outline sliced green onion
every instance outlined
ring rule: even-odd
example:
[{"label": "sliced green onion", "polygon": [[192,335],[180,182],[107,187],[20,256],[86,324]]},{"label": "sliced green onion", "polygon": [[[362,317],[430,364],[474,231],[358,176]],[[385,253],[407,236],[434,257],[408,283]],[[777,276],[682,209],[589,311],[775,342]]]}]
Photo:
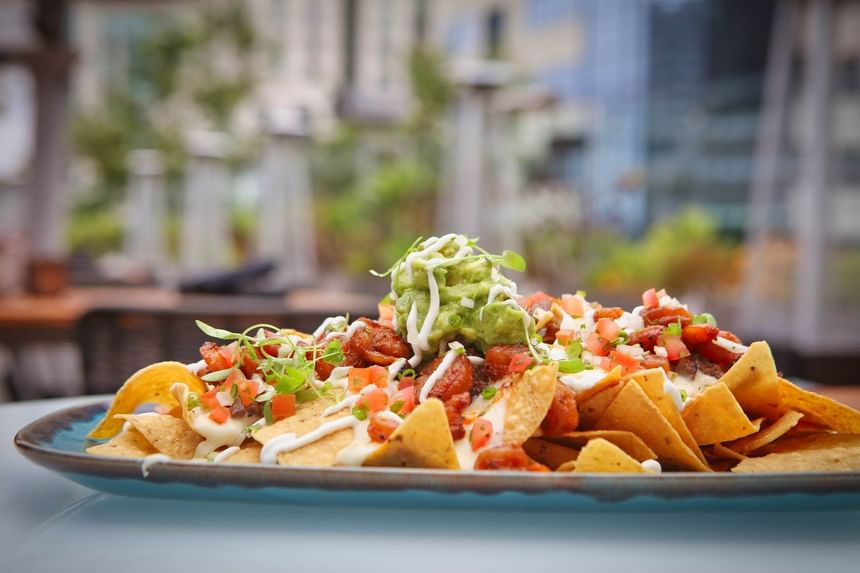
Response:
[{"label": "sliced green onion", "polygon": [[497,393],[497,389],[495,387],[491,386],[486,388],[480,393],[482,397],[487,400],[491,400]]},{"label": "sliced green onion", "polygon": [[408,377],[415,377],[416,373],[415,369],[409,368],[408,369],[401,371],[401,372],[398,377],[400,379]]},{"label": "sliced green onion", "polygon": [[454,328],[457,328],[461,326],[463,321],[461,316],[456,314],[451,314],[448,321],[450,326]]},{"label": "sliced green onion", "polygon": [[573,340],[565,347],[566,354],[569,359],[577,358],[581,357],[583,350],[583,346],[581,340]]},{"label": "sliced green onion", "polygon": [[676,336],[681,336],[682,332],[681,327],[679,323],[672,323],[666,327],[666,332],[671,335]]},{"label": "sliced green onion", "polygon": [[361,407],[353,407],[351,411],[354,417],[361,421],[367,420],[367,408],[364,406]]},{"label": "sliced green onion", "polygon": [[566,374],[574,374],[582,371],[587,368],[585,362],[580,358],[570,358],[570,359],[559,361],[559,371]]},{"label": "sliced green onion", "polygon": [[271,401],[264,403],[263,412],[267,425],[271,425],[273,422],[272,406]]},{"label": "sliced green onion", "polygon": [[209,373],[200,378],[207,382],[219,382],[225,380],[234,369],[233,367],[226,369],[217,371]]},{"label": "sliced green onion", "polygon": [[404,404],[404,400],[398,400],[391,404],[390,409],[392,412],[397,413],[401,410]]},{"label": "sliced green onion", "polygon": [[691,324],[708,324],[714,326],[718,326],[715,318],[712,314],[708,313],[702,313],[694,316]]}]

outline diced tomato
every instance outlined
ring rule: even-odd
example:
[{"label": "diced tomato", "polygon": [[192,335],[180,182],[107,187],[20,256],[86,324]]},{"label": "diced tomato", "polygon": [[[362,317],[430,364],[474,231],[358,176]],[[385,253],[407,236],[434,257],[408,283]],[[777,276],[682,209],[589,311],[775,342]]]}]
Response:
[{"label": "diced tomato", "polygon": [[612,319],[606,318],[600,318],[597,322],[596,327],[596,331],[601,337],[610,342],[615,340],[618,336],[621,329],[619,325],[615,323]]},{"label": "diced tomato", "polygon": [[509,364],[508,369],[509,373],[523,373],[534,361],[533,357],[526,353],[521,353],[513,356]]},{"label": "diced tomato", "polygon": [[618,366],[622,366],[622,375],[626,375],[637,371],[641,369],[641,362],[636,358],[625,353],[617,351],[610,351],[610,363],[611,367]]},{"label": "diced tomato", "polygon": [[232,365],[234,361],[235,352],[237,343],[235,342],[230,343],[230,344],[219,347],[218,351],[221,355],[228,363]]},{"label": "diced tomato", "polygon": [[254,400],[258,392],[258,383],[253,380],[246,380],[239,383],[238,397],[243,405],[246,407],[250,406]]},{"label": "diced tomato", "polygon": [[602,357],[598,356],[593,359],[593,364],[598,367],[606,371],[611,371],[612,367],[611,361],[609,357]]},{"label": "diced tomato", "polygon": [[215,408],[220,405],[216,398],[217,388],[213,388],[213,389],[206,392],[201,395],[200,400],[205,407],[210,410]]},{"label": "diced tomato", "polygon": [[541,291],[539,291],[524,297],[520,297],[518,301],[521,306],[531,313],[536,308],[541,308],[545,310],[549,310],[554,299],[549,295]]},{"label": "diced tomato", "polygon": [[508,374],[508,370],[512,357],[523,352],[528,352],[528,347],[524,344],[512,344],[510,345],[497,345],[489,347],[485,353],[485,360],[484,367],[485,371],[491,380],[498,380]]},{"label": "diced tomato", "polygon": [[563,294],[561,298],[561,304],[566,313],[573,317],[581,317],[585,314],[586,302],[584,298],[578,295]]},{"label": "diced tomato", "polygon": [[593,332],[588,337],[585,344],[588,351],[597,356],[608,356],[611,349],[610,342],[595,332]]},{"label": "diced tomato", "polygon": [[391,434],[396,430],[399,425],[396,421],[380,416],[374,413],[370,417],[369,424],[367,430],[368,435],[373,442],[380,443],[386,441]]},{"label": "diced tomato", "polygon": [[231,361],[223,356],[218,345],[211,341],[207,341],[200,347],[199,351],[206,364],[209,371],[212,372],[223,370],[231,367]]},{"label": "diced tomato", "polygon": [[377,412],[385,409],[388,405],[388,395],[383,389],[378,389],[361,396],[356,403],[357,408],[365,408],[370,412]]},{"label": "diced tomato", "polygon": [[221,389],[226,392],[231,392],[233,384],[238,384],[245,381],[247,379],[241,370],[235,369],[229,373],[227,377],[222,384]]},{"label": "diced tomato", "polygon": [[619,307],[601,307],[595,311],[594,316],[595,319],[612,319],[612,320],[620,318],[623,316],[624,312],[623,308]]},{"label": "diced tomato", "polygon": [[663,337],[663,346],[666,348],[668,360],[673,362],[690,355],[690,352],[682,340],[680,336],[666,334],[664,331]]},{"label": "diced tomato", "polygon": [[400,390],[414,386],[416,382],[415,376],[404,376],[398,383],[397,387],[399,391]]},{"label": "diced tomato", "polygon": [[476,451],[488,443],[493,433],[492,421],[482,418],[478,418],[474,423],[470,435],[470,442],[472,450]]},{"label": "diced tomato", "polygon": [[352,367],[348,373],[348,385],[350,390],[354,392],[358,392],[367,385],[371,383],[371,373],[369,368],[364,368]]},{"label": "diced tomato", "polygon": [[696,352],[708,360],[717,364],[726,370],[740,358],[741,354],[735,353],[711,342],[708,342],[695,348]]},{"label": "diced tomato", "polygon": [[691,324],[683,328],[682,333],[682,341],[689,347],[694,347],[704,343],[713,341],[719,334],[719,329],[715,326],[708,324],[699,324],[695,325]]},{"label": "diced tomato", "polygon": [[295,414],[296,410],[296,396],[293,394],[278,394],[273,397],[271,401],[272,408],[272,414],[274,418],[286,418]]},{"label": "diced tomato", "polygon": [[369,367],[370,377],[370,383],[375,385],[380,388],[387,388],[389,381],[388,370],[381,366],[375,365]]},{"label": "diced tomato", "polygon": [[249,379],[258,368],[258,363],[252,355],[250,351],[243,349],[240,354],[239,368]]},{"label": "diced tomato", "polygon": [[[276,357],[279,355],[280,344],[271,344],[269,345],[264,345],[260,347],[265,355]],[[269,331],[264,331],[265,338],[279,337],[279,334]]]},{"label": "diced tomato", "polygon": [[572,341],[578,339],[578,333],[572,330],[568,330],[560,330],[556,332],[556,341],[565,346],[569,344]]},{"label": "diced tomato", "polygon": [[397,402],[401,402],[399,409],[397,409],[396,413],[402,415],[407,414],[413,410],[415,406],[415,389],[414,385],[410,385],[399,390],[392,395],[391,400],[392,409]]},{"label": "diced tomato", "polygon": [[216,402],[217,406],[216,406],[210,410],[209,415],[210,419],[219,424],[223,424],[227,422],[230,418],[230,412],[227,408]]},{"label": "diced tomato", "polygon": [[659,298],[657,293],[654,288],[650,288],[643,293],[642,297],[643,305],[645,309],[655,308],[659,307]]},{"label": "diced tomato", "polygon": [[643,360],[641,365],[643,369],[663,368],[667,373],[670,371],[670,365],[668,359],[663,357],[652,354],[646,354]]}]

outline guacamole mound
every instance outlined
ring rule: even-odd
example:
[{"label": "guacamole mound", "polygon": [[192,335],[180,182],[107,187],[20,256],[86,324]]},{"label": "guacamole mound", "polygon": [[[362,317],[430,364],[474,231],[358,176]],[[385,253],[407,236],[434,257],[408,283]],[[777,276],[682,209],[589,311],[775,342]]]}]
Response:
[{"label": "guacamole mound", "polygon": [[[491,290],[495,286],[504,287],[509,292],[515,292],[516,285],[501,274],[492,262],[486,256],[469,257],[432,269],[439,293],[439,313],[434,322],[428,338],[430,355],[435,355],[441,341],[458,340],[478,346],[482,350],[494,345],[526,342],[525,312],[512,306],[506,293],[498,292],[490,305],[486,304]],[[417,327],[421,328],[430,307],[431,297],[427,266],[437,264],[443,259],[456,259],[456,254],[462,250],[468,239],[460,235],[435,253],[413,260],[411,278],[403,262],[394,269],[392,281],[398,332],[407,338],[407,319],[414,302],[417,309]],[[528,331],[530,337],[534,331],[534,321],[529,317]],[[430,244],[426,241],[419,248]],[[472,301],[471,309],[467,301]]]}]

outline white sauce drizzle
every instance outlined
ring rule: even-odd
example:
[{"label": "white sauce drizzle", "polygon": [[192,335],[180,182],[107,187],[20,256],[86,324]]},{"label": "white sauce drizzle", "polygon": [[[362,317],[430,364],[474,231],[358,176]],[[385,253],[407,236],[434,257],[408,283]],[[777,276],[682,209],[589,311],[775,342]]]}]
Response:
[{"label": "white sauce drizzle", "polygon": [[188,364],[187,363],[186,368],[191,374],[196,375],[207,366],[205,360],[202,359],[197,362]]},{"label": "white sauce drizzle", "polygon": [[396,423],[398,425],[402,424],[404,420],[400,416],[395,413],[388,410],[384,410],[376,413],[375,415],[380,418],[386,420]]},{"label": "white sauce drizzle", "polygon": [[220,452],[213,458],[212,463],[223,463],[229,458],[241,450],[239,446],[231,446]]},{"label": "white sauce drizzle", "polygon": [[142,461],[141,468],[142,475],[145,479],[149,476],[152,466],[158,463],[162,463],[171,461],[171,457],[165,454],[157,453],[146,456]]},{"label": "white sauce drizzle", "polygon": [[338,329],[346,326],[346,318],[342,316],[327,317],[318,328],[314,331],[312,335],[315,340],[319,338],[329,327],[337,322],[340,322],[344,325]]},{"label": "white sauce drizzle", "polygon": [[401,371],[407,362],[407,359],[401,358],[394,361],[388,368],[388,376],[389,382],[392,382],[400,371]]},{"label": "white sauce drizzle", "polygon": [[480,365],[484,364],[485,360],[484,358],[477,356],[472,356],[471,355],[467,356],[467,358],[470,362],[471,364],[476,365]]},{"label": "white sauce drizzle", "polygon": [[680,412],[684,410],[685,404],[681,397],[679,390],[672,382],[664,371],[663,372],[664,380],[663,391],[671,397],[677,408]]},{"label": "white sauce drizzle", "polygon": [[559,380],[576,392],[581,392],[589,389],[593,387],[606,377],[606,373],[600,369],[594,369],[590,370],[586,370],[573,374],[562,375]]},{"label": "white sauce drizzle", "polygon": [[421,244],[426,246],[429,241],[431,243],[422,250],[411,253],[404,260],[404,265],[407,277],[412,280],[412,266],[414,261],[424,258],[442,249],[450,241],[457,236],[455,233],[450,233],[439,238],[432,237]]},{"label": "white sauce drizzle", "polygon": [[271,439],[261,449],[261,463],[268,464],[275,464],[279,454],[293,451],[319,440],[328,435],[349,428],[354,428],[357,424],[357,419],[353,416],[346,416],[321,424],[318,428],[299,437],[292,433],[284,434]]},{"label": "white sauce drizzle", "polygon": [[749,347],[741,344],[736,343],[730,340],[720,336],[717,336],[715,340],[713,341],[715,345],[719,346],[731,352],[742,354],[746,353],[749,349]]},{"label": "white sauce drizzle", "polygon": [[439,365],[429,377],[421,389],[419,396],[419,402],[425,402],[436,383],[448,369],[452,365],[458,354],[456,350],[449,350]]},{"label": "white sauce drizzle", "polygon": [[427,276],[430,295],[430,303],[428,311],[417,337],[416,342],[422,350],[430,350],[429,338],[432,328],[438,316],[440,307],[440,297],[437,282],[434,274],[432,270],[427,270]]}]

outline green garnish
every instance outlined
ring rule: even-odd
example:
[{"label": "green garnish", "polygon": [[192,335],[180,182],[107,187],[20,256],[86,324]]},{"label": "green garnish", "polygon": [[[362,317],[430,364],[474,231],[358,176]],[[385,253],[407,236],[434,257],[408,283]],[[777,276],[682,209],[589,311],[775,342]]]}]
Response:
[{"label": "green garnish", "polygon": [[409,377],[415,377],[416,373],[415,369],[409,368],[400,372],[397,379],[401,379]]},{"label": "green garnish", "polygon": [[687,394],[685,390],[684,389],[680,389],[679,391],[682,402],[685,402],[687,398]]},{"label": "green garnish", "polygon": [[359,420],[363,421],[367,419],[368,412],[365,406],[359,407],[353,407],[351,411],[352,415]]},{"label": "green garnish", "polygon": [[329,364],[336,366],[340,365],[345,359],[345,357],[342,351],[342,345],[339,339],[334,339],[327,345],[324,353],[322,354],[321,359]]},{"label": "green garnish", "polygon": [[202,380],[208,382],[219,382],[225,380],[234,369],[233,367],[226,369],[209,373],[201,377]]},{"label": "green garnish", "polygon": [[708,324],[714,326],[718,326],[714,316],[709,313],[702,313],[694,316],[692,322],[693,325],[702,324]]},{"label": "green garnish", "polygon": [[271,425],[273,422],[272,406],[271,401],[267,401],[264,405],[263,410],[264,417],[266,421],[267,425]]},{"label": "green garnish", "polygon": [[666,327],[666,332],[671,335],[676,336],[681,336],[682,332],[680,323],[672,323]]},{"label": "green garnish", "polygon": [[577,290],[576,294],[584,299],[586,298],[586,291],[584,290]]},{"label": "green garnish", "polygon": [[404,405],[404,401],[402,400],[398,400],[396,401],[390,405],[390,410],[395,413],[397,413],[401,410]]},{"label": "green garnish", "polygon": [[455,328],[459,328],[462,324],[462,318],[461,316],[456,314],[452,314],[449,318],[449,325]]},{"label": "green garnish", "polygon": [[491,400],[497,393],[497,389],[493,385],[482,390],[481,395],[485,400]]},{"label": "green garnish", "polygon": [[583,346],[581,340],[573,340],[565,347],[566,354],[569,359],[580,358],[583,351]]},{"label": "green garnish", "polygon": [[567,374],[574,374],[587,369],[587,366],[581,358],[570,358],[570,359],[559,361],[558,366],[560,372]]},{"label": "green garnish", "polygon": [[200,401],[199,396],[195,393],[189,393],[187,397],[186,403],[187,409],[190,410],[200,406]]}]

